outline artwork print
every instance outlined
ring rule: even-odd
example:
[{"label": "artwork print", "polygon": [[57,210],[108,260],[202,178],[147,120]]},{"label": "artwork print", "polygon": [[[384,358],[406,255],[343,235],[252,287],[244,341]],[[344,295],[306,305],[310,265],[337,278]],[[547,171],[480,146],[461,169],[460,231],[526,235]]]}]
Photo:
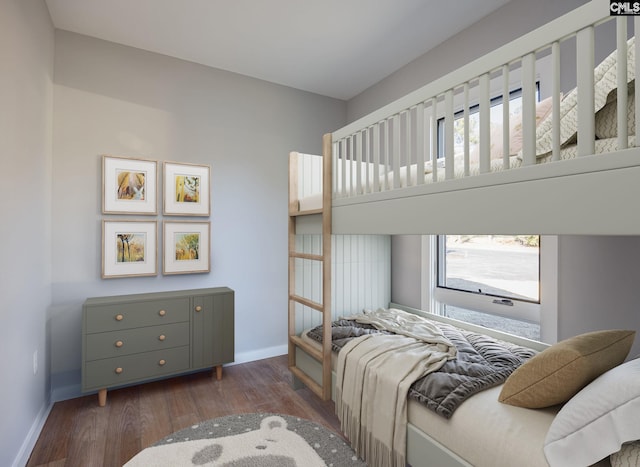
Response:
[{"label": "artwork print", "polygon": [[176,192],[176,203],[200,203],[200,187],[201,181],[199,175],[185,175],[181,174],[175,176]]},{"label": "artwork print", "polygon": [[157,275],[157,221],[132,220],[102,220],[102,278]]},{"label": "artwork print", "polygon": [[143,232],[121,232],[116,234],[116,261],[121,263],[130,262],[145,262],[146,234]]},{"label": "artwork print", "polygon": [[166,215],[193,216],[210,216],[210,166],[171,162],[163,162],[164,193],[163,212]]},{"label": "artwork print", "polygon": [[134,214],[153,215],[157,214],[157,161],[146,160],[104,155],[103,160],[103,214],[119,213],[124,214]]},{"label": "artwork print", "polygon": [[174,235],[175,249],[175,261],[182,261],[199,260],[200,233],[196,232],[189,232],[187,233],[179,232]]},{"label": "artwork print", "polygon": [[164,221],[163,246],[164,251],[163,274],[182,274],[210,272],[210,222],[188,221],[181,222],[175,221]]},{"label": "artwork print", "polygon": [[145,186],[146,172],[137,172],[117,169],[117,176],[118,184],[116,196],[118,200],[122,200],[145,201]]}]

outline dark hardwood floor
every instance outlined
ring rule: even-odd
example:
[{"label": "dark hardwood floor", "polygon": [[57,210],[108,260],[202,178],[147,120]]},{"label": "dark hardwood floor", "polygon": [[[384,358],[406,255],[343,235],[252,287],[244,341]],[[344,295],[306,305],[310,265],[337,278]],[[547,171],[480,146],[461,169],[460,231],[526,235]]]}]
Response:
[{"label": "dark hardwood floor", "polygon": [[28,462],[27,467],[44,466],[120,467],[139,451],[171,433],[208,419],[239,413],[266,412],[289,414],[314,421],[340,434],[339,420],[334,416],[334,402],[321,400],[306,388],[294,391],[291,385],[291,376],[287,367],[287,355],[254,362],[224,367],[222,380],[218,381],[210,371],[109,391],[105,407],[98,407],[97,394],[55,403]]}]

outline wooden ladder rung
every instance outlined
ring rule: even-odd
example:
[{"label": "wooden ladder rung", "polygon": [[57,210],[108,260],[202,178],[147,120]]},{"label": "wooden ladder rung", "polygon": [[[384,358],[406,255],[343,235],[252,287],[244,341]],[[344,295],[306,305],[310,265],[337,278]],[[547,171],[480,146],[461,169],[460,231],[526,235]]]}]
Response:
[{"label": "wooden ladder rung", "polygon": [[305,216],[319,214],[320,214],[324,213],[322,208],[318,209],[308,210],[302,211],[298,211],[290,210],[288,215],[292,217]]},{"label": "wooden ladder rung", "polygon": [[293,374],[295,376],[304,384],[310,389],[319,397],[323,399],[324,395],[322,386],[320,385],[312,378],[297,367],[292,365],[289,369]]},{"label": "wooden ladder rung", "polygon": [[321,304],[316,302],[299,296],[292,293],[289,297],[290,300],[297,302],[303,305],[311,308],[316,310],[320,312],[324,312],[324,306]]},{"label": "wooden ladder rung", "polygon": [[324,256],[315,254],[302,253],[293,251],[290,251],[289,254],[290,257],[295,258],[305,259],[309,260],[322,261],[324,260]]},{"label": "wooden ladder rung", "polygon": [[322,363],[323,357],[322,352],[309,343],[303,340],[301,337],[293,335],[294,336],[290,336],[290,341],[296,346],[301,348],[316,360]]}]

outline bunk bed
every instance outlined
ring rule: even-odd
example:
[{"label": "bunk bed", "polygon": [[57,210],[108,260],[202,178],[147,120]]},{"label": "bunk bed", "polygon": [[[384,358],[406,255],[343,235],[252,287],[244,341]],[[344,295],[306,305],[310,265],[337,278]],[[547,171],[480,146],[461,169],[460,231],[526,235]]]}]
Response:
[{"label": "bunk bed", "polygon": [[[331,150],[324,155],[333,159],[333,233],[432,233],[465,232],[482,233],[535,231],[545,234],[640,234],[640,218],[624,215],[638,194],[639,159],[634,144],[638,120],[627,126],[627,103],[637,105],[638,93],[627,94],[627,82],[633,85],[637,66],[634,59],[637,44],[628,42],[627,17],[610,18],[608,1],[593,1],[505,46],[332,133]],[[490,108],[493,97],[509,94],[516,85],[522,89],[522,121],[519,127],[509,116],[508,106],[503,106],[502,138],[491,138]],[[479,143],[475,151],[469,138],[464,138],[464,149],[456,152],[460,136],[455,129],[459,121],[471,119],[473,106],[479,107]],[[600,133],[597,123],[612,112],[600,110],[613,99],[617,104],[618,134]],[[605,29],[616,29],[616,52],[596,67],[594,50],[605,44]],[[545,121],[536,126],[536,89],[553,103]],[[572,72],[577,76],[575,85],[560,78]],[[436,133],[443,132],[444,150],[439,150]],[[514,152],[512,140],[521,135],[520,149]],[[608,157],[589,157],[604,149]],[[575,71],[570,69],[575,55]],[[357,163],[370,162],[368,168]],[[565,213],[578,211],[571,217]]]},{"label": "bunk bed", "polygon": [[[331,238],[338,235],[451,234],[520,234],[527,231],[543,234],[640,235],[640,216],[634,215],[636,199],[640,199],[640,151],[635,140],[640,128],[634,113],[640,102],[635,86],[637,43],[632,32],[640,29],[640,19],[610,16],[609,1],[594,0],[323,138],[323,153],[313,165],[318,177],[305,187],[298,163],[304,155],[290,154],[289,221],[289,365],[296,384],[305,384],[325,400],[334,395],[336,355],[331,346],[331,323],[367,308],[388,307],[387,294],[365,304],[353,302],[349,310],[335,306],[335,284],[332,280],[332,264],[336,261]],[[446,421],[409,401],[406,428],[406,461],[415,467],[425,464],[427,458],[432,465],[451,466],[487,465],[488,453],[501,440],[494,436],[494,443],[469,428],[473,423]],[[495,408],[500,387],[478,393],[463,403],[455,420],[483,417],[477,406],[498,410],[501,417],[512,417],[503,427],[530,441],[515,444],[515,451],[502,460],[504,465],[546,465],[541,446],[562,409]],[[298,279],[301,261],[322,263],[316,301],[303,297]],[[312,252],[301,250],[300,234],[317,231],[322,241]],[[509,97],[516,87],[521,92],[522,108],[519,118],[511,114]],[[491,106],[497,96],[502,98],[502,115],[498,124],[491,122]],[[306,338],[306,330],[321,324],[322,344]],[[547,346],[498,335],[502,339],[541,351]],[[430,319],[478,331],[472,326],[427,313]],[[528,425],[536,426],[536,434],[523,429]],[[422,313],[393,303],[391,307]],[[477,135],[470,132],[474,123],[478,128]],[[611,45],[601,48],[611,36]]]}]

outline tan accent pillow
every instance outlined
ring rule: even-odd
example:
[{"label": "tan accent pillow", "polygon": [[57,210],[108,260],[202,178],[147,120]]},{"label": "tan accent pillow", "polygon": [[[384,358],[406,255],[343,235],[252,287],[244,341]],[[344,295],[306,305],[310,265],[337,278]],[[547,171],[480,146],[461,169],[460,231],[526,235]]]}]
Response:
[{"label": "tan accent pillow", "polygon": [[633,343],[636,331],[620,330],[608,330],[587,333],[564,340],[555,344],[536,355],[512,373],[505,383],[499,396],[499,401],[511,405],[528,408],[542,408],[564,403],[573,397],[576,393],[601,374],[622,363],[625,359]]}]

